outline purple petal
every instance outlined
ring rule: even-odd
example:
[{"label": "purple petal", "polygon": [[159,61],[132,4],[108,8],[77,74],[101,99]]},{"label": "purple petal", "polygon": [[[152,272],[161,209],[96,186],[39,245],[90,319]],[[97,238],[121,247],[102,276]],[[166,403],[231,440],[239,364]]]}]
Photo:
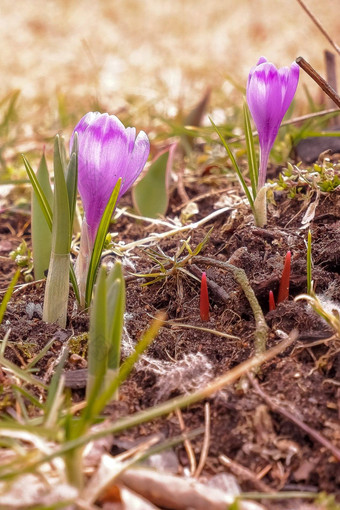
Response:
[{"label": "purple petal", "polygon": [[149,140],[145,132],[141,131],[138,135],[135,141],[134,145],[133,150],[130,155],[130,159],[128,162],[125,177],[123,181],[121,190],[121,194],[124,194],[131,186],[140,174],[144,167],[149,155],[150,149],[150,145]]},{"label": "purple petal", "polygon": [[294,96],[297,87],[299,75],[299,67],[295,62],[289,67],[284,67],[278,70],[274,65],[266,60],[265,57],[261,57],[256,66],[252,68],[248,76],[247,91],[247,102],[252,116],[258,131],[259,136],[260,148],[262,154],[259,183],[265,181],[265,171],[264,164],[274,142],[283,118]]},{"label": "purple petal", "polygon": [[[95,113],[91,112],[84,116],[74,129],[78,134],[79,149],[78,158],[78,187],[83,203],[86,220],[89,226],[90,238],[94,242],[98,227],[103,213],[113,190],[120,176],[123,182],[119,197],[128,189],[142,170],[148,157],[150,148],[147,136],[143,131],[137,137],[135,128],[125,128],[118,118],[112,115]],[[72,134],[71,145],[73,140]]]}]

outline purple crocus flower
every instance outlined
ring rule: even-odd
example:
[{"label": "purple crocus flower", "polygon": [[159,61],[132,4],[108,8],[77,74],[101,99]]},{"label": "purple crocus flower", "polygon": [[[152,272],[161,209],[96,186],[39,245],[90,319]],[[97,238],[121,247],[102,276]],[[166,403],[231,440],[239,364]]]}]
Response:
[{"label": "purple crocus flower", "polygon": [[[141,131],[136,138],[136,128],[125,127],[115,115],[101,114],[97,112],[88,112],[79,122],[74,129],[73,133],[77,132],[79,148],[78,157],[78,187],[85,213],[85,219],[88,229],[89,243],[93,246],[101,218],[117,181],[121,176],[122,182],[118,199],[130,188],[143,169],[150,151],[150,144],[146,133]],[[73,134],[69,145],[72,147],[73,139]]]},{"label": "purple crocus flower", "polygon": [[281,122],[291,103],[297,87],[299,76],[299,67],[294,61],[290,67],[285,67],[278,69],[263,57],[261,57],[256,66],[251,69],[248,79],[246,96],[248,105],[258,131],[260,147],[260,163],[258,185],[258,189],[264,186],[266,180],[266,176],[269,154],[278,132]]}]

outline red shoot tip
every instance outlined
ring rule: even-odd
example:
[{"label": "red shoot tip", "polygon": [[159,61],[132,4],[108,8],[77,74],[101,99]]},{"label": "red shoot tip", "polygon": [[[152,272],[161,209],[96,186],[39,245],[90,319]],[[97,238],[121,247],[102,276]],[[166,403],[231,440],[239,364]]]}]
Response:
[{"label": "red shoot tip", "polygon": [[286,255],[285,260],[284,266],[281,279],[280,282],[277,303],[280,303],[285,300],[288,299],[289,295],[290,272],[291,266],[291,253],[289,250]]},{"label": "red shoot tip", "polygon": [[200,302],[200,316],[202,321],[209,321],[210,316],[209,313],[209,300],[207,282],[206,274],[204,271],[202,274],[201,281]]},{"label": "red shoot tip", "polygon": [[269,311],[272,311],[276,309],[275,301],[274,299],[274,295],[272,291],[270,289],[269,294]]}]

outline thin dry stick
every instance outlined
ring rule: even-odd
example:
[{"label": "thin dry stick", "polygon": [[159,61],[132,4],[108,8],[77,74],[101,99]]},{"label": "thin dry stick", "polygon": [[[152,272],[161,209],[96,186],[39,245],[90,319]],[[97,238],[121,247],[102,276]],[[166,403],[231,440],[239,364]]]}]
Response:
[{"label": "thin dry stick", "polygon": [[266,394],[252,375],[248,373],[248,377],[255,391],[266,403],[273,411],[278,413],[294,423],[315,440],[322,445],[332,453],[334,457],[340,461],[340,450],[329,441],[320,433],[312,428],[301,420],[296,416],[289,411],[272,400],[270,396]]},{"label": "thin dry stick", "polygon": [[197,478],[199,477],[203,469],[207,459],[209,450],[211,433],[210,435],[210,406],[208,402],[206,402],[205,405],[205,431],[203,443],[200,457],[198,465],[195,474],[194,472],[194,477]]},{"label": "thin dry stick", "polygon": [[219,268],[227,270],[231,272],[235,281],[239,284],[247,298],[255,318],[255,326],[256,328],[254,333],[255,349],[256,355],[265,352],[268,332],[268,327],[264,318],[264,315],[253,290],[250,285],[248,278],[244,270],[233,265],[227,262],[220,261],[212,258],[200,256],[195,256],[194,258],[195,262],[203,264],[207,266],[219,267]]},{"label": "thin dry stick", "polygon": [[255,473],[235,461],[231,459],[225,455],[220,455],[218,458],[221,463],[222,464],[230,469],[231,472],[244,480],[250,481],[256,489],[262,492],[272,492],[273,490],[266,484],[262,481],[258,479]]},{"label": "thin dry stick", "polygon": [[320,87],[333,101],[340,108],[340,96],[336,92],[315,70],[303,57],[299,56],[296,60],[296,63],[316,82]]},{"label": "thin dry stick", "polygon": [[302,0],[297,0],[298,2],[310,18],[321,32],[328,41],[333,47],[340,56],[340,48],[333,40],[329,35],[327,31],[324,28],[321,23],[314,15]]},{"label": "thin dry stick", "polygon": [[[230,298],[227,292],[214,281],[209,277],[207,280],[207,284],[210,289],[225,303],[229,303],[228,302]],[[202,271],[194,264],[189,265],[189,270],[196,276],[200,279],[201,279],[202,275]]]},{"label": "thin dry stick", "polygon": [[[188,456],[189,461],[190,465],[190,473],[193,477],[196,470],[196,460],[193,449],[191,443],[188,439],[184,439],[183,443]],[[185,434],[186,429],[180,408],[176,409],[176,415],[179,422],[181,432],[185,435],[183,436],[186,437]]]},{"label": "thin dry stick", "polygon": [[[332,108],[324,110],[319,112],[315,112],[284,121],[281,123],[280,128],[286,126],[290,125],[297,124],[304,121],[334,113],[340,113],[338,108]],[[228,138],[228,143],[233,143],[247,139],[245,135],[242,135],[229,139]],[[257,136],[258,132],[256,130],[252,131],[252,136]]]},{"label": "thin dry stick", "polygon": [[[147,244],[154,244],[158,242],[162,239],[170,237],[179,233],[196,229],[200,227],[204,224],[209,222],[225,212],[229,211],[233,208],[229,206],[228,207],[224,207],[215,211],[209,215],[196,222],[185,225],[160,234],[154,233],[148,237],[117,247],[121,252],[126,252],[136,247],[141,246]],[[140,219],[151,222],[154,221],[149,218],[136,217]]]},{"label": "thin dry stick", "polygon": [[[326,79],[330,86],[338,93],[337,83],[336,70],[336,55],[326,49],[324,53],[326,68]],[[329,126],[335,127],[338,121],[337,122],[336,116],[329,120]],[[329,98],[327,98],[327,102],[330,107],[332,106],[332,100]]]}]

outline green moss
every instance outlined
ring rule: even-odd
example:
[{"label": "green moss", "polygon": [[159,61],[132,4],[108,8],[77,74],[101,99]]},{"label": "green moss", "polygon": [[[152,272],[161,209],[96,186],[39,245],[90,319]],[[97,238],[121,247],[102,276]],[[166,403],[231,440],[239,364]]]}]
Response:
[{"label": "green moss", "polygon": [[88,332],[81,334],[71,338],[70,339],[68,343],[69,347],[69,350],[71,354],[76,354],[84,358],[86,357],[88,346]]}]

